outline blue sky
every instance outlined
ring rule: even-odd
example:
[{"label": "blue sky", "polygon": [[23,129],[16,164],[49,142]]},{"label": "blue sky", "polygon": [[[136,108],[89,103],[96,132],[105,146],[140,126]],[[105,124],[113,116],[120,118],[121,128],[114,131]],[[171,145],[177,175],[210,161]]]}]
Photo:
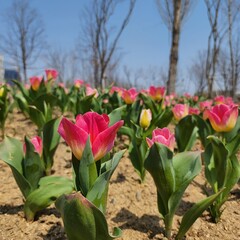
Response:
[{"label": "blue sky", "polygon": [[[121,65],[126,65],[131,69],[145,68],[149,66],[158,66],[167,69],[169,60],[169,50],[171,42],[171,36],[161,19],[156,7],[154,0],[137,0],[136,7],[129,24],[123,34],[118,45],[123,53],[121,61]],[[46,32],[46,39],[50,46],[58,46],[64,49],[71,49],[76,42],[80,30],[80,22],[79,18],[82,8],[89,0],[31,0],[31,5],[38,10],[43,20]],[[192,12],[183,26],[181,34],[180,45],[179,65],[180,71],[183,77],[187,74],[187,70],[199,50],[207,49],[207,40],[209,32],[209,25],[206,13],[206,8],[203,0],[198,0]],[[0,0],[0,15],[11,5],[13,0]],[[0,21],[0,26],[1,32],[6,31],[2,21]],[[120,15],[124,13],[124,6],[118,14]],[[118,21],[117,16],[115,21]]]}]

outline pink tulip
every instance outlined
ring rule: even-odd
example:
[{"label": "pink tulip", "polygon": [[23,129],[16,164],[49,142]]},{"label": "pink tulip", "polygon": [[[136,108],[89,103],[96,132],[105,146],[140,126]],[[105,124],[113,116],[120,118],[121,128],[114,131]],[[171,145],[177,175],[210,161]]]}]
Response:
[{"label": "pink tulip", "polygon": [[[31,139],[31,143],[33,144],[35,151],[36,152],[41,156],[42,156],[43,148],[42,140],[41,137],[37,136],[36,136]],[[24,152],[26,155],[26,145],[24,142],[23,147]]]},{"label": "pink tulip", "polygon": [[123,124],[123,120],[117,122],[113,125],[109,127],[109,119],[108,115],[104,114],[101,115],[95,112],[88,112],[83,115],[79,114],[76,118],[76,122],[75,124],[70,121],[66,118],[63,118],[60,123],[58,130],[59,133],[70,147],[72,151],[76,158],[80,160],[88,138],[89,136],[90,138],[91,147],[94,159],[96,161],[100,159],[106,155],[112,148],[114,144],[114,140],[116,136],[116,134],[119,129]]},{"label": "pink tulip", "polygon": [[121,96],[127,105],[128,104],[132,104],[136,100],[138,93],[135,88],[132,88],[128,90],[124,89],[123,88],[122,96]]},{"label": "pink tulip", "polygon": [[86,96],[94,95],[94,97],[98,97],[99,94],[96,88],[92,88],[89,86],[87,86],[86,89]]},{"label": "pink tulip", "polygon": [[198,102],[199,98],[197,95],[193,96],[192,98],[194,102]]},{"label": "pink tulip", "polygon": [[115,93],[113,92],[117,92],[119,96],[121,96],[123,91],[123,88],[118,87],[116,86],[112,86],[109,92],[111,95]]},{"label": "pink tulip", "polygon": [[78,79],[74,81],[74,85],[76,88],[80,88],[84,83],[84,81],[79,79]]},{"label": "pink tulip", "polygon": [[164,129],[156,128],[152,133],[152,139],[146,138],[147,143],[150,148],[155,142],[156,142],[160,143],[166,146],[172,151],[174,150],[175,141],[175,137],[174,134],[172,134],[168,128],[162,128]]},{"label": "pink tulip", "polygon": [[54,81],[58,76],[58,71],[54,69],[46,69],[45,72],[47,77],[47,81],[49,81],[53,79]]},{"label": "pink tulip", "polygon": [[214,99],[215,104],[225,104],[225,97],[222,95],[218,95],[220,96],[216,96]]},{"label": "pink tulip", "polygon": [[37,91],[39,89],[42,79],[43,78],[38,76],[34,76],[30,78],[30,80],[31,86],[34,91]]},{"label": "pink tulip", "polygon": [[165,91],[165,87],[158,87],[150,86],[148,92],[149,96],[155,101],[159,101],[164,97]]},{"label": "pink tulip", "polygon": [[212,108],[211,107],[213,103],[213,101],[211,100],[205,100],[207,101],[200,102],[199,105],[200,111],[202,112],[206,109]]},{"label": "pink tulip", "polygon": [[204,115],[206,119],[206,116],[209,120],[211,124],[211,125],[216,132],[228,132],[232,130],[235,126],[237,121],[238,115],[238,107],[237,105],[233,106],[231,106],[224,104],[217,104],[219,105],[215,105],[212,109],[206,109]]},{"label": "pink tulip", "polygon": [[178,121],[179,121],[183,118],[189,114],[189,106],[186,104],[176,104],[172,109],[173,114],[175,119]]},{"label": "pink tulip", "polygon": [[189,107],[189,114],[194,115],[199,115],[200,114],[200,110],[197,108],[193,107]]}]

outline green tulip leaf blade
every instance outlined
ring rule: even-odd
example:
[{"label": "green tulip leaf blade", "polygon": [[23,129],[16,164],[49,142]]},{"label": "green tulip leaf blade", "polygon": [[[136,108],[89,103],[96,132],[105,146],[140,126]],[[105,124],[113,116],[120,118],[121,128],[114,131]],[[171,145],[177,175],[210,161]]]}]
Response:
[{"label": "green tulip leaf blade", "polygon": [[43,162],[40,156],[35,150],[35,148],[31,142],[26,136],[25,138],[26,152],[25,157],[24,157],[22,166],[23,168],[23,173],[25,177],[31,185],[33,189],[36,189],[38,185],[39,181],[44,175],[45,170]]},{"label": "green tulip leaf blade", "polygon": [[44,112],[42,112],[34,106],[33,105],[29,105],[29,116],[32,122],[36,124],[39,129],[41,129],[45,123],[46,121],[45,117],[43,113]]},{"label": "green tulip leaf blade", "polygon": [[51,169],[53,165],[53,158],[57,148],[60,140],[60,136],[58,133],[58,127],[60,122],[60,118],[55,118],[57,119],[53,119],[44,124],[43,129],[43,157],[45,165],[47,171],[48,173]]},{"label": "green tulip leaf blade", "polygon": [[192,181],[201,171],[201,157],[200,152],[183,152],[174,156],[173,161],[173,166],[175,174],[176,191],[172,194],[169,200],[169,212],[170,216],[174,216],[175,213],[181,201],[183,195],[185,191],[188,186]]},{"label": "green tulip leaf blade", "polygon": [[180,120],[175,129],[175,135],[178,148],[179,152],[181,152],[191,150],[191,149],[195,142],[197,138],[198,127],[197,129],[196,123],[192,115],[188,115]]},{"label": "green tulip leaf blade", "polygon": [[123,113],[126,109],[126,105],[124,105],[122,106],[117,108],[112,111],[110,111],[112,112],[108,114],[110,121],[109,126],[111,126],[115,123],[121,120],[122,118]]},{"label": "green tulip leaf blade", "polygon": [[176,237],[177,240],[179,240],[183,239],[183,238],[186,233],[197,219],[199,217],[200,217],[203,212],[215,201],[222,192],[225,189],[222,189],[222,190],[200,201],[192,206],[184,215],[182,219],[178,233]]},{"label": "green tulip leaf blade", "polygon": [[225,147],[223,143],[217,137],[213,136],[209,136],[208,139],[209,139],[209,143],[206,147],[203,157],[205,164],[205,174],[208,181],[211,185],[214,190],[215,193],[224,186],[224,184],[226,176],[227,167],[228,151]]},{"label": "green tulip leaf blade", "polygon": [[129,146],[129,155],[132,165],[133,165],[135,170],[138,174],[139,175],[142,182],[144,181],[146,173],[144,166],[145,155],[147,151],[147,143],[143,140],[140,141],[142,142],[138,142],[136,138],[133,138]]},{"label": "green tulip leaf blade", "polygon": [[60,212],[63,219],[64,227],[66,233],[69,240],[111,240],[120,237],[122,233],[119,228],[114,228],[113,235],[109,235],[107,222],[103,213],[93,204],[80,193],[78,192],[68,196],[64,195],[57,199],[56,204],[55,202],[57,208]]},{"label": "green tulip leaf blade", "polygon": [[88,138],[87,142],[84,149],[82,156],[80,160],[73,158],[74,170],[77,178],[76,181],[76,186],[81,186],[79,187],[81,188],[76,190],[81,190],[82,194],[86,196],[88,192],[92,187],[98,176],[97,168],[93,157],[90,141],[90,138]]},{"label": "green tulip leaf blade", "polygon": [[87,199],[89,200],[96,206],[104,213],[105,213],[106,209],[107,198],[109,182],[112,175],[117,166],[125,151],[123,150],[114,155],[112,159],[102,164],[101,169],[101,173],[96,180],[92,187],[88,192],[86,196]]},{"label": "green tulip leaf blade", "polygon": [[223,204],[228,197],[230,192],[236,183],[239,181],[240,177],[240,165],[239,161],[236,156],[231,156],[231,157],[227,159],[228,163],[228,165],[226,173],[225,181],[223,185],[225,188],[225,189],[222,194]]},{"label": "green tulip leaf blade", "polygon": [[32,190],[32,188],[30,184],[24,176],[23,173],[22,165],[23,157],[23,147],[22,143],[18,140],[10,137],[5,137],[5,138],[0,144],[0,159],[10,166],[11,169],[16,182],[22,193],[25,199],[28,196]]},{"label": "green tulip leaf blade", "polygon": [[168,214],[169,212],[168,202],[170,197],[175,190],[176,185],[175,180],[175,174],[174,172],[172,160],[173,156],[173,152],[167,147],[166,146],[159,143],[154,143],[147,154],[144,165],[146,169],[151,175],[152,176],[154,181],[157,188],[158,196],[161,199],[158,199],[158,206],[160,213],[164,216]]},{"label": "green tulip leaf blade", "polygon": [[70,194],[73,190],[74,189],[72,180],[69,179],[64,177],[58,176],[46,176],[41,179],[39,183],[39,188],[38,188],[29,194],[24,205],[24,213],[27,220],[30,221],[34,220],[34,217],[37,212],[49,206],[59,197],[63,194]]},{"label": "green tulip leaf blade", "polygon": [[230,154],[230,156],[232,156],[236,154],[238,152],[240,144],[240,134],[237,134],[231,141],[226,144],[226,148],[227,148]]}]

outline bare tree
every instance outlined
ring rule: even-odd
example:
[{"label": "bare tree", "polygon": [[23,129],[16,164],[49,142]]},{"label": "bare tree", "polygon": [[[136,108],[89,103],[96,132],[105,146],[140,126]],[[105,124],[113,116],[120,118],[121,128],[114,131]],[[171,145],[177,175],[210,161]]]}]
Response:
[{"label": "bare tree", "polygon": [[[82,29],[80,39],[80,47],[82,58],[85,62],[88,62],[88,67],[92,69],[91,73],[91,77],[94,81],[95,87],[100,87],[104,88],[105,84],[105,79],[109,76],[106,76],[109,68],[113,71],[113,68],[117,66],[117,61],[120,59],[116,55],[117,46],[121,35],[128,24],[134,8],[136,0],[130,0],[128,9],[122,21],[118,27],[111,25],[111,20],[115,13],[118,5],[124,1],[122,0],[92,0],[91,3],[85,9],[82,20]],[[113,57],[115,54],[115,58]]]},{"label": "bare tree", "polygon": [[192,60],[192,64],[189,69],[189,74],[191,82],[194,83],[197,94],[202,95],[206,89],[207,88],[206,73],[205,62],[206,64],[206,51],[199,51],[197,54],[197,55],[193,61]]},{"label": "bare tree", "polygon": [[77,77],[79,72],[78,67],[79,60],[74,50],[70,51],[64,51],[63,49],[59,48],[49,48],[49,50],[44,56],[45,67],[48,68],[53,68],[57,70],[59,74],[58,78],[60,82],[73,82],[73,80]]},{"label": "bare tree", "polygon": [[182,24],[183,23],[187,16],[193,8],[193,4],[197,2],[193,0],[155,0],[161,17],[168,29],[172,34],[171,43],[170,58],[168,78],[167,87],[167,91],[168,93],[175,92],[177,77],[177,72],[178,58],[180,35]]},{"label": "bare tree", "polygon": [[234,51],[234,46],[233,29],[240,12],[240,1],[234,0],[236,1],[230,0],[226,0],[227,9],[228,27],[228,43],[229,47],[230,65],[230,79],[231,91],[231,95],[234,99],[236,95],[237,84],[239,75],[238,69],[239,59],[239,36],[235,46],[235,54]]},{"label": "bare tree", "polygon": [[7,26],[7,31],[5,35],[1,35],[1,44],[0,48],[4,54],[6,54],[9,58],[13,60],[15,65],[19,67],[21,75],[23,75],[24,81],[28,80],[27,79],[27,71],[29,67],[35,62],[40,53],[43,48],[44,42],[43,38],[44,30],[42,22],[40,16],[36,10],[31,7],[28,0],[14,0],[10,8],[6,12],[5,18]]},{"label": "bare tree", "polygon": [[[207,12],[208,18],[210,25],[210,33],[208,39],[207,57],[206,62],[206,77],[208,85],[208,97],[213,97],[213,88],[216,76],[216,70],[218,62],[219,54],[222,42],[227,32],[226,23],[225,19],[223,18],[221,14],[221,10],[223,2],[222,0],[205,0],[205,3],[207,8]],[[223,19],[223,21],[219,20]]]}]

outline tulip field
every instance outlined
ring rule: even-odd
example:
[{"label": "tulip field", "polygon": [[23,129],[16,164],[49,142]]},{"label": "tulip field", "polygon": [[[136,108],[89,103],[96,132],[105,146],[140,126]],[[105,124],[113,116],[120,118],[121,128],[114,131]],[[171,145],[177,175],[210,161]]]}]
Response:
[{"label": "tulip field", "polygon": [[1,180],[0,191],[0,240],[15,239],[28,239],[95,240],[110,240],[185,239],[194,240],[216,239],[236,240],[240,238],[240,128],[239,103],[230,97],[219,95],[212,99],[186,93],[182,95],[173,94],[167,95],[164,86],[151,86],[147,89],[138,90],[134,88],[128,89],[112,85],[102,90],[94,88],[82,80],[75,80],[71,87],[57,81],[58,72],[53,69],[48,69],[43,77],[33,76],[26,85],[14,80],[12,85],[0,83],[0,176]]}]

